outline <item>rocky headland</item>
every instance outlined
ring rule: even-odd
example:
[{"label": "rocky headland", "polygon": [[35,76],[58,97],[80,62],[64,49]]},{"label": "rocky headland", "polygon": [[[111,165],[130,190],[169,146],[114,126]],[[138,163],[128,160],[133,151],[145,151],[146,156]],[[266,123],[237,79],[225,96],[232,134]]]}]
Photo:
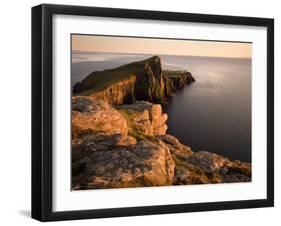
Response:
[{"label": "rocky headland", "polygon": [[75,94],[72,98],[72,190],[103,188],[137,187],[150,186],[177,185],[240,182],[251,182],[251,164],[237,160],[232,160],[220,155],[206,151],[194,151],[189,147],[183,144],[175,137],[166,133],[167,129],[166,121],[168,117],[162,110],[161,104],[165,103],[176,91],[195,81],[191,74],[186,71],[162,71],[160,58],[156,56],[146,60],[122,66],[118,68],[101,72],[93,72],[81,82],[76,84],[73,90]]},{"label": "rocky headland", "polygon": [[177,89],[182,89],[186,85],[195,81],[190,72],[186,71],[166,71],[162,70],[161,61],[160,57],[155,56],[148,59],[124,65],[113,69],[101,71],[97,71],[90,74],[83,80],[75,84],[73,88],[73,95],[91,96],[104,101],[113,105],[130,104],[138,100],[144,100],[153,103],[162,104],[166,102],[169,97],[175,93]]}]

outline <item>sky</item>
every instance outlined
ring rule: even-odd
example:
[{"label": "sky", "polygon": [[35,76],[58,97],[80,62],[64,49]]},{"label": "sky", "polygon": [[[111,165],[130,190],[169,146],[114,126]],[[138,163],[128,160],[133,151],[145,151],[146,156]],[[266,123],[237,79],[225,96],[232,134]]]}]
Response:
[{"label": "sky", "polygon": [[162,39],[140,38],[110,36],[80,35],[72,35],[72,50],[75,51],[91,52],[104,53],[121,53],[142,54],[165,55],[187,55],[196,56],[219,57],[246,58],[251,58],[252,50],[252,43],[219,42],[211,41],[182,40]]}]

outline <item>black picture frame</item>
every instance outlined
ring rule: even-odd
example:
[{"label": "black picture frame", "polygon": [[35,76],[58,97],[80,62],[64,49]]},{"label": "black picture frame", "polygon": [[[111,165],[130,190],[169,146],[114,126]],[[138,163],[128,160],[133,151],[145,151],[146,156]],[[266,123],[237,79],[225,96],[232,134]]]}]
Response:
[{"label": "black picture frame", "polygon": [[[58,5],[43,4],[32,8],[32,218],[42,221],[50,221],[95,218],[116,217],[142,215],[203,211],[237,209],[247,208],[268,207],[274,206],[274,20],[267,18],[260,18],[214,15],[151,11],[124,9]],[[189,22],[236,25],[261,26],[267,28],[267,198],[254,200],[217,202],[186,204],[177,204],[154,206],[85,210],[79,210],[56,212],[52,210],[52,114],[53,107],[52,80],[52,19],[55,14],[73,15],[136,19]]]}]

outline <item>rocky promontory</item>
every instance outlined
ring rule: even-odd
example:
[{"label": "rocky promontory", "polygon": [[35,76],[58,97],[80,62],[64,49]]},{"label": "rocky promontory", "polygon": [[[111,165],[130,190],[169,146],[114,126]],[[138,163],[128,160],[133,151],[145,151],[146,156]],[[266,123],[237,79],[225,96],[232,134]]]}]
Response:
[{"label": "rocky promontory", "polygon": [[181,89],[185,86],[195,81],[195,80],[189,71],[168,71],[162,70],[161,61],[160,57],[154,56],[145,60],[131,63],[113,69],[101,71],[96,71],[90,74],[80,82],[76,83],[73,88],[73,94],[77,96],[90,96],[104,101],[110,104],[115,105],[130,104],[136,101],[145,101],[162,104],[166,102],[169,97],[175,93],[177,89]]},{"label": "rocky promontory", "polygon": [[166,133],[167,128],[166,121],[168,116],[162,112],[162,108],[160,104],[153,104],[147,101],[135,101],[130,104],[123,104],[114,106],[105,101],[90,95],[91,96],[73,96],[72,101],[72,190],[103,188],[138,187],[149,186],[178,185],[197,184],[220,183],[246,182],[251,181],[251,164],[236,160],[232,160],[226,157],[213,153],[204,150],[200,151],[194,151],[189,147],[180,143],[178,139]]}]

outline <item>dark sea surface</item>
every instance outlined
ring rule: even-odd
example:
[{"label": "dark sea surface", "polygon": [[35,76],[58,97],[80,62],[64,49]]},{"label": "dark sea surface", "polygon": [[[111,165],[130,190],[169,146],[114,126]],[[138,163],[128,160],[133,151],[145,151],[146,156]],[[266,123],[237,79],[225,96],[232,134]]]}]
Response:
[{"label": "dark sea surface", "polygon": [[[161,56],[163,69],[189,70],[197,81],[192,84],[177,92],[169,101],[164,110],[168,115],[168,133],[173,135],[178,138],[181,142],[191,147],[194,151],[205,150],[212,152],[221,154],[230,158],[251,162],[251,60],[247,59],[219,58],[184,56]],[[118,54],[108,54],[86,53],[77,52],[72,54],[72,87],[76,82],[80,81],[93,71],[109,69],[131,62],[148,58],[152,55]]]}]

